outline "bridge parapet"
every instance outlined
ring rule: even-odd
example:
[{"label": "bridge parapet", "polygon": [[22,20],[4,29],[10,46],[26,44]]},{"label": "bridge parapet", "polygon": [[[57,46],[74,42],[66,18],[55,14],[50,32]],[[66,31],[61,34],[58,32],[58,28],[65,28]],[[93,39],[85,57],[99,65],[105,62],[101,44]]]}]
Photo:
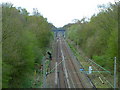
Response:
[{"label": "bridge parapet", "polygon": [[66,30],[64,29],[56,29],[51,31],[55,32],[54,33],[54,38],[59,37],[57,36],[61,34],[65,39],[65,34]]}]

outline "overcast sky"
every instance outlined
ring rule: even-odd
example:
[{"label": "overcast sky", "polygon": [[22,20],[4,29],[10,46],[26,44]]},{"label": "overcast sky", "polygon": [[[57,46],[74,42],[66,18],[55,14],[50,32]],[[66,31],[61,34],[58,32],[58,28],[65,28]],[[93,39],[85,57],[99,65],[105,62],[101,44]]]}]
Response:
[{"label": "overcast sky", "polygon": [[[57,27],[61,27],[65,25],[66,24],[71,23],[73,19],[83,19],[81,18],[86,17],[90,18],[93,14],[98,12],[97,5],[104,4],[110,3],[108,2],[114,3],[114,0],[2,0],[2,2],[8,2],[12,3],[15,7],[19,7],[26,8],[29,13],[32,13],[33,9],[33,8],[37,8],[40,13],[46,18],[47,18],[48,21]],[[1,0],[0,2],[1,4]]]}]

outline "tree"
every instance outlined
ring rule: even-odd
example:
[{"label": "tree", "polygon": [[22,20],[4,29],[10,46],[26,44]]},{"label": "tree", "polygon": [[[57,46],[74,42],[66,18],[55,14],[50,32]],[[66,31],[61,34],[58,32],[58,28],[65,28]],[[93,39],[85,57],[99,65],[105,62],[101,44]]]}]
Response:
[{"label": "tree", "polygon": [[51,38],[52,35],[50,29],[51,31],[51,26],[44,17],[39,15],[37,11],[37,15],[29,16],[27,10],[25,9],[20,8],[16,9],[15,7],[12,7],[12,5],[5,4],[2,6],[3,16],[2,20],[3,24],[2,41],[3,48],[2,46],[3,52],[2,61],[3,61],[2,65],[3,65],[2,69],[3,71],[2,75],[3,77],[2,82],[3,88],[30,88],[32,85],[31,81],[33,77],[33,71],[34,73],[36,63],[41,64],[41,60],[43,56],[42,54],[44,54],[49,46],[49,45]]}]

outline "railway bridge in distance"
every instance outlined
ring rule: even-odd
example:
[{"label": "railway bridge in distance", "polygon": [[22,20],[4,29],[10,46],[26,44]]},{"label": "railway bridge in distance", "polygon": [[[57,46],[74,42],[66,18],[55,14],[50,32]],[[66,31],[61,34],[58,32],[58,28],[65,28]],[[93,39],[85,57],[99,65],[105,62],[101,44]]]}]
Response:
[{"label": "railway bridge in distance", "polygon": [[51,31],[55,32],[54,33],[54,40],[57,36],[58,38],[60,34],[62,36],[65,38],[66,33],[65,35],[66,30],[64,29],[56,29]]}]

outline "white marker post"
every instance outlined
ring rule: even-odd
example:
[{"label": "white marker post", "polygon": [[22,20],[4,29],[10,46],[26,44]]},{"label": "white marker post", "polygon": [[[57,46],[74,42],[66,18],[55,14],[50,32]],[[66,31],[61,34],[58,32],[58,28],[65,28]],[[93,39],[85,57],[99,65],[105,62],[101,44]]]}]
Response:
[{"label": "white marker post", "polygon": [[57,77],[58,79],[57,74],[57,61],[56,63],[55,67],[56,65],[55,74],[55,83],[57,86]]},{"label": "white marker post", "polygon": [[93,73],[92,72],[92,66],[89,66],[89,74]]}]

